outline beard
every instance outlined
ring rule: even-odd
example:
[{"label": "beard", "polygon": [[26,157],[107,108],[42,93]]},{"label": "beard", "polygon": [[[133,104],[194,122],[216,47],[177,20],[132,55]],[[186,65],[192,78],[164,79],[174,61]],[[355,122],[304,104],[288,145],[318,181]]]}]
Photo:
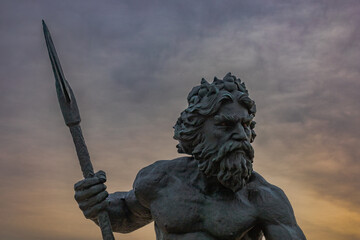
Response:
[{"label": "beard", "polygon": [[228,140],[226,143],[219,147],[216,145],[210,145],[203,141],[194,149],[193,154],[198,163],[199,168],[207,177],[211,177],[215,176],[221,184],[235,192],[243,188],[248,181],[252,173],[253,169],[252,165],[254,156],[254,151],[249,141],[238,141]]}]

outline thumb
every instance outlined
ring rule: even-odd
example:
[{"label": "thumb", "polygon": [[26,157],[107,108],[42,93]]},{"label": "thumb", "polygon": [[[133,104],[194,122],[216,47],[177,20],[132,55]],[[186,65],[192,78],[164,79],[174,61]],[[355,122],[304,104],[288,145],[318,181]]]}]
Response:
[{"label": "thumb", "polygon": [[99,177],[99,179],[102,183],[106,182],[106,173],[104,171],[101,170],[97,172],[96,171],[95,175],[98,179]]}]

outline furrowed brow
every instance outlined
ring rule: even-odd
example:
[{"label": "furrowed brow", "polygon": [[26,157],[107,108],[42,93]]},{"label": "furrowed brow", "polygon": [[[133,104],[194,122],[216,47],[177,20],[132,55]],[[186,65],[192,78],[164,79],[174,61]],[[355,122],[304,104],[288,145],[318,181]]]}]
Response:
[{"label": "furrowed brow", "polygon": [[254,116],[254,115],[251,114],[251,115],[243,120],[246,122],[251,122],[253,120]]},{"label": "furrowed brow", "polygon": [[239,120],[239,117],[235,115],[227,115],[219,114],[221,115],[216,115],[214,118],[215,121],[218,122],[228,121],[235,122]]}]

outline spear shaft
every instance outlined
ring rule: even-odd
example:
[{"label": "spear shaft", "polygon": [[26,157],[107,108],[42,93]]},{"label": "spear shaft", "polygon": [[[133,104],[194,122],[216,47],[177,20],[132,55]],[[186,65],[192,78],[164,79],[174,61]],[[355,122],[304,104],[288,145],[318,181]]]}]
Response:
[{"label": "spear shaft", "polygon": [[[66,80],[64,75],[49,31],[43,19],[42,22],[43,30],[49,55],[55,78],[55,82],[57,94],[61,110],[64,118],[65,124],[69,127],[75,146],[78,158],[84,178],[89,178],[94,176],[94,172],[89,153],[81,130],[80,123],[81,120],[79,111],[74,94],[69,84]],[[115,240],[113,234],[111,227],[111,223],[107,211],[103,211],[98,214],[98,222],[101,229],[103,240]]]}]

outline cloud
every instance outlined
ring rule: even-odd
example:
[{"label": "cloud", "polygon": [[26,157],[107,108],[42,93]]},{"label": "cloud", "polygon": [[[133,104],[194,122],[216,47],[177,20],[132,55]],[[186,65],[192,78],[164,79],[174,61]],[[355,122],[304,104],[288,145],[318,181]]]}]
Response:
[{"label": "cloud", "polygon": [[[29,205],[40,211],[39,206],[46,205],[50,210],[62,205],[65,212],[77,211],[72,198],[72,184],[81,177],[70,138],[61,116],[55,95],[54,82],[42,34],[41,19],[45,19],[51,31],[66,76],[75,92],[83,120],[82,127],[96,169],[108,168],[109,190],[129,189],[138,170],[158,159],[176,158],[175,141],[171,141],[173,124],[181,111],[186,107],[186,97],[191,88],[199,83],[203,76],[210,82],[214,76],[222,77],[229,71],[238,76],[245,82],[258,107],[255,148],[256,153],[255,166],[266,177],[285,188],[294,184],[314,194],[307,198],[310,208],[317,197],[336,204],[341,214],[360,207],[359,184],[356,180],[360,167],[357,159],[359,155],[359,84],[359,4],[355,1],[340,2],[336,1],[240,1],[157,2],[150,4],[146,1],[121,2],[111,1],[100,4],[96,1],[63,1],[59,2],[39,1],[24,2],[2,1],[0,8],[0,87],[2,91],[0,95],[0,190],[11,193],[1,200],[8,214],[15,213],[13,221],[5,225],[1,222],[3,229],[18,229],[17,221],[25,210],[18,206]],[[345,239],[345,233],[341,232],[312,229],[314,215],[299,212],[301,219],[309,219],[307,226],[310,236],[329,237],[330,233]],[[41,235],[35,224],[25,226],[36,240]],[[55,222],[74,217],[73,223],[83,218],[80,212],[77,216],[62,215]],[[29,193],[28,189],[43,189],[49,196],[38,195]],[[42,220],[50,221],[52,217],[46,214],[36,217],[38,223]],[[62,236],[54,226],[52,230],[65,239],[72,239],[71,234]],[[54,201],[62,195],[65,203]],[[295,200],[296,205],[303,209],[301,202]],[[24,238],[15,234],[12,239]],[[46,198],[55,202],[48,205]],[[51,187],[55,185],[59,195]],[[358,221],[355,215],[352,224]],[[277,182],[278,177],[286,179]]]}]

